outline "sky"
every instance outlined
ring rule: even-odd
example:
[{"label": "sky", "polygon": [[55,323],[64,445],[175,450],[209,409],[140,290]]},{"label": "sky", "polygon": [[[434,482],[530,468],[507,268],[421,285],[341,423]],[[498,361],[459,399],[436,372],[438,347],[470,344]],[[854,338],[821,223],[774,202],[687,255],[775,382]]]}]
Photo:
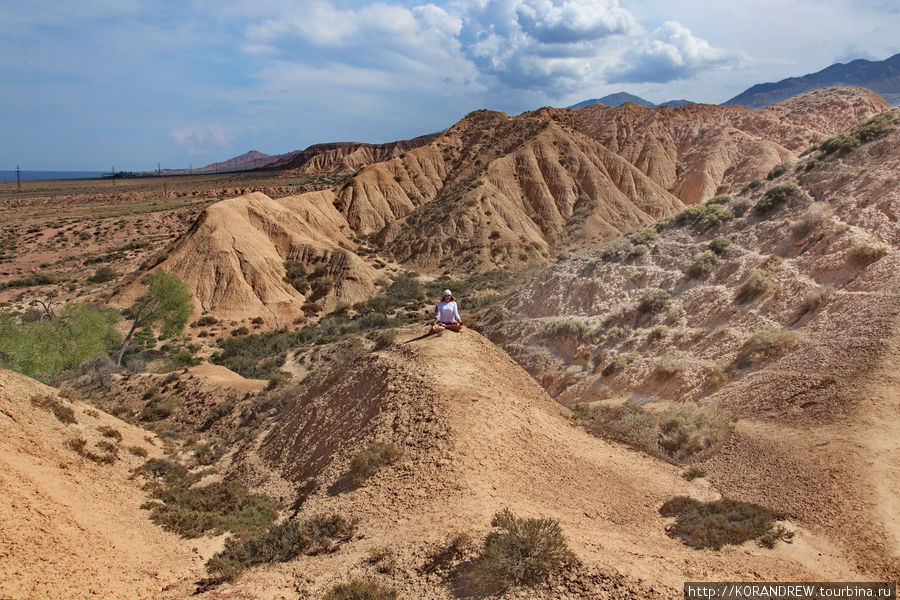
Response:
[{"label": "sky", "polygon": [[253,150],[277,155],[325,141],[386,142],[443,130],[472,110],[487,108],[513,114],[547,105],[562,106],[624,90],[657,103],[676,98],[719,104],[755,84],[815,72],[831,64],[861,58],[880,60],[900,52],[900,3],[895,0],[739,0],[708,2],[693,0],[459,0],[424,2],[412,0],[77,0],[0,0],[0,169],[57,170],[147,170],[205,165]]}]

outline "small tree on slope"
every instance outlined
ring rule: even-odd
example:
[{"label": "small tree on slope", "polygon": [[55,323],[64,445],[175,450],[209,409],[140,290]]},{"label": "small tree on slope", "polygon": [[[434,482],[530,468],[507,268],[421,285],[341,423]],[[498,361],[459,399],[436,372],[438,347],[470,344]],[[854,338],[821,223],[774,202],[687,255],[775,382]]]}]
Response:
[{"label": "small tree on slope", "polygon": [[147,293],[140,297],[127,311],[127,316],[133,319],[132,325],[118,352],[117,365],[121,366],[122,358],[135,332],[140,328],[150,328],[161,325],[161,336],[169,337],[182,331],[192,312],[190,293],[186,284],[177,277],[162,270],[157,270],[150,276]]}]

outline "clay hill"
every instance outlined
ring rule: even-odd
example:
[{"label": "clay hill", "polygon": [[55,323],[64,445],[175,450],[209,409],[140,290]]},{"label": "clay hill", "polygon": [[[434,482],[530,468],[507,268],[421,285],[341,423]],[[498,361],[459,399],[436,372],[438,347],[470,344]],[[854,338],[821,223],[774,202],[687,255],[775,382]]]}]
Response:
[{"label": "clay hill", "polygon": [[755,85],[722,104],[731,105],[742,105],[754,108],[761,108],[778,102],[795,95],[818,89],[836,86],[852,85],[867,88],[879,94],[893,105],[900,104],[900,53],[881,61],[874,61],[859,59],[846,63],[836,63],[818,72],[774,82]]},{"label": "clay hill", "polygon": [[287,260],[307,270],[325,269],[332,284],[315,298],[326,310],[372,291],[373,269],[387,262],[424,272],[478,272],[496,268],[516,270],[549,264],[559,252],[582,249],[647,225],[720,192],[729,191],[766,174],[774,165],[795,159],[812,144],[886,108],[884,100],[858,87],[810,92],[763,110],[699,105],[652,110],[628,104],[618,107],[590,106],[579,110],[543,109],[515,117],[488,111],[476,111],[426,144],[360,170],[334,189],[273,200],[258,193],[212,205],[187,235],[181,237],[162,266],[190,282],[200,310],[278,320],[297,315],[310,296],[285,281]]},{"label": "clay hill", "polygon": [[897,469],[898,380],[896,367],[900,345],[900,190],[895,181],[900,162],[900,133],[896,129],[847,153],[814,153],[762,184],[694,206],[671,219],[558,263],[515,294],[506,305],[491,310],[482,326],[560,402],[567,404],[630,398],[651,407],[692,400],[721,405],[739,418],[736,437],[720,455],[701,465],[721,493],[767,503],[800,520],[844,549],[858,565],[896,578],[900,553],[900,522],[897,518],[900,473]]},{"label": "clay hill", "polygon": [[[108,397],[126,413],[149,409],[148,388],[175,408],[158,426],[175,427],[199,445],[180,453],[187,460],[207,442],[230,444],[213,464],[228,481],[239,481],[282,502],[287,518],[299,520],[333,512],[358,521],[353,538],[333,552],[255,568],[209,591],[199,587],[199,598],[321,597],[330,587],[354,577],[389,582],[403,597],[442,600],[464,594],[433,558],[459,533],[479,540],[488,532],[491,516],[505,507],[521,515],[557,518],[580,562],[549,587],[526,591],[528,598],[664,598],[679,595],[683,580],[716,577],[735,579],[793,580],[872,577],[870,566],[856,567],[852,556],[804,522],[791,522],[795,541],[768,549],[749,545],[699,552],[666,535],[666,520],[656,511],[663,502],[678,494],[713,500],[719,492],[706,480],[685,481],[681,468],[589,435],[524,370],[497,347],[474,331],[421,338],[419,328],[402,329],[394,344],[376,352],[365,340],[350,348],[319,347],[316,374],[298,387],[270,392],[223,369],[199,367],[167,376],[148,374],[114,378]],[[94,477],[89,490],[44,501],[37,514],[53,512],[57,543],[67,549],[50,553],[60,562],[73,553],[86,573],[105,568],[103,578],[90,584],[97,593],[126,598],[183,598],[195,593],[203,574],[197,563],[221,546],[221,537],[186,541],[146,529],[139,496],[118,465],[96,465],[65,452],[64,437],[95,424],[75,407],[79,425],[58,425],[51,414],[19,401],[12,418],[42,419],[34,426],[54,433],[39,442],[25,442],[25,434],[3,438],[4,452],[45,456],[39,481],[25,480],[12,489],[43,489],[77,479],[82,468]],[[401,453],[397,462],[378,471],[357,488],[347,483],[352,458],[372,442],[396,444]],[[93,537],[139,534],[151,544],[141,559],[155,564],[135,569],[125,540],[115,542],[120,561],[99,550],[87,551]],[[16,598],[38,589],[59,594],[59,568],[55,562],[11,592]],[[41,555],[24,543],[10,549],[5,567],[30,572]],[[67,509],[105,515],[105,502],[119,494],[128,498],[117,519],[95,518],[90,529]],[[34,498],[27,504],[15,503],[9,525],[35,514]],[[123,430],[128,444],[135,437],[127,426],[104,414],[102,421]],[[31,516],[8,539],[19,539],[34,528]],[[248,415],[269,410],[248,429]],[[87,576],[64,585],[86,585]]]},{"label": "clay hill", "polygon": [[84,403],[64,398],[56,390],[0,367],[0,491],[4,499],[0,507],[0,593],[4,598],[150,598],[170,582],[203,573],[203,552],[208,557],[217,542],[209,540],[185,540],[154,525],[140,506],[148,498],[129,472],[149,458],[163,455],[159,440],[149,432],[123,422]]}]

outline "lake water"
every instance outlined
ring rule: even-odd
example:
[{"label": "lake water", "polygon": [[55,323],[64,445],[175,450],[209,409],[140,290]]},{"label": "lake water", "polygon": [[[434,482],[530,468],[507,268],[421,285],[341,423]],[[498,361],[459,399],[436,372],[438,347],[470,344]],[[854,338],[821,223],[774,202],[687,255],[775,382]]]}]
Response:
[{"label": "lake water", "polygon": [[[64,179],[98,178],[107,173],[100,172],[74,171],[49,171],[21,170],[21,180],[41,180]],[[16,170],[0,170],[0,182],[16,182]]]}]

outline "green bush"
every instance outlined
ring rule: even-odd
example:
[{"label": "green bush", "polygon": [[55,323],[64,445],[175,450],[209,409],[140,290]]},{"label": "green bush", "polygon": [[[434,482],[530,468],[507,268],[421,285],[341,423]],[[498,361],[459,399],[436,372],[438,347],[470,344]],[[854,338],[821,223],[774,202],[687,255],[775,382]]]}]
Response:
[{"label": "green bush", "polygon": [[853,137],[861,143],[866,143],[878,138],[892,130],[892,125],[895,119],[894,113],[888,112],[882,112],[855,126],[852,132]]},{"label": "green bush", "polygon": [[642,297],[639,302],[638,307],[639,312],[649,314],[657,314],[666,310],[670,303],[671,295],[668,291],[657,288],[654,288],[647,291]]},{"label": "green bush", "polygon": [[771,169],[768,173],[766,177],[767,180],[772,180],[787,172],[790,168],[792,164],[785,162],[778,164]]},{"label": "green bush", "polygon": [[715,238],[709,243],[708,248],[717,255],[721,256],[727,249],[731,244],[731,240],[724,236],[720,236]]},{"label": "green bush", "polygon": [[714,271],[717,265],[717,255],[709,249],[699,253],[694,256],[694,261],[687,270],[687,273],[691,278],[698,279],[704,278]]},{"label": "green bush", "polygon": [[837,152],[840,153],[847,153],[855,149],[859,146],[859,140],[850,135],[842,134],[825,140],[820,145],[819,149],[827,155]]},{"label": "green bush", "polygon": [[95,270],[94,274],[88,277],[87,280],[92,283],[102,283],[110,281],[118,277],[118,274],[111,268],[107,266],[102,266]]},{"label": "green bush", "polygon": [[345,543],[351,539],[355,528],[355,521],[348,520],[339,515],[321,515],[300,523],[288,521],[272,526],[262,535],[248,539],[230,538],[226,541],[224,549],[212,557],[206,564],[208,572],[214,577],[220,580],[227,580],[235,577],[247,568],[266,563],[286,562],[302,555],[313,555],[334,552],[341,543]]},{"label": "green bush", "polygon": [[402,449],[392,442],[371,442],[351,459],[349,470],[349,482],[354,487],[358,487],[381,468],[394,463],[402,457]]},{"label": "green bush", "polygon": [[551,519],[521,518],[515,516],[507,508],[494,515],[491,524],[494,529],[487,537],[482,551],[475,561],[472,578],[477,588],[488,593],[499,592],[515,586],[532,586],[547,580],[551,575],[561,572],[578,559],[570,549],[558,521]]},{"label": "green bush", "polygon": [[769,188],[755,206],[755,215],[762,217],[778,206],[787,202],[798,192],[799,188],[795,182],[786,182]]},{"label": "green bush", "polygon": [[699,231],[705,231],[721,223],[732,219],[735,215],[729,210],[717,202],[690,206],[677,214],[674,218],[675,225],[693,224]]},{"label": "green bush", "polygon": [[218,324],[220,322],[215,317],[207,315],[209,316],[203,316],[190,325],[193,327],[206,327]]},{"label": "green bush", "polygon": [[685,544],[696,549],[711,548],[717,550],[728,544],[737,545],[756,539],[760,546],[772,548],[778,540],[790,540],[794,535],[777,522],[785,517],[759,505],[724,498],[720,500],[709,502],[701,502],[691,498],[680,496],[666,502],[659,510],[660,514],[666,517],[676,517],[675,522],[666,528],[669,537],[682,539]]},{"label": "green bush", "polygon": [[744,185],[741,191],[743,193],[750,191],[762,185],[762,179],[757,178]]},{"label": "green bush", "polygon": [[58,316],[34,322],[22,322],[8,313],[0,311],[0,363],[10,369],[49,384],[65,370],[94,358],[105,355],[114,349],[120,338],[113,325],[122,319],[116,312],[85,304],[70,304],[61,310]]},{"label": "green bush", "polygon": [[15,288],[28,287],[43,285],[53,284],[59,281],[57,277],[51,274],[43,273],[35,273],[24,277],[10,280],[6,282],[0,282],[0,290]]},{"label": "green bush", "polygon": [[323,598],[323,600],[394,600],[398,597],[396,591],[391,588],[372,580],[364,579],[353,579],[349,583],[336,585]]}]

